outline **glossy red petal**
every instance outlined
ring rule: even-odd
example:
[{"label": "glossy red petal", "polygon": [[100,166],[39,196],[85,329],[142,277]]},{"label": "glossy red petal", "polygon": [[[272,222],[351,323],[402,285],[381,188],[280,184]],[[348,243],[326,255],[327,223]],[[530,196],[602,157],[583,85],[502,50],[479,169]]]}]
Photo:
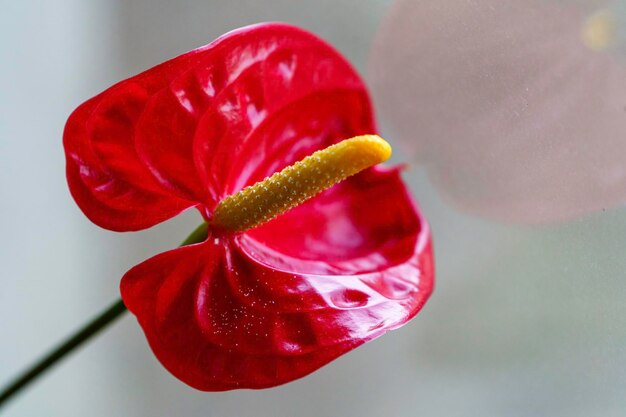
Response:
[{"label": "glossy red petal", "polygon": [[[162,187],[149,171],[135,150],[135,125],[142,113],[149,97],[163,87],[163,81],[174,77],[176,70],[171,65],[165,63],[137,76],[119,83],[81,105],[72,114],[66,124],[64,134],[64,145],[67,163],[67,177],[70,190],[77,203],[90,220],[102,227],[119,231],[139,230],[163,221],[196,204],[173,195]],[[196,52],[178,58],[181,65],[188,65]]]},{"label": "glossy red petal", "polygon": [[[250,184],[256,182],[319,149],[352,136],[376,131],[367,92],[359,76],[344,58],[324,42],[303,31],[283,28],[282,36],[264,43],[262,48],[255,44],[254,55],[263,59],[248,58],[245,65],[238,69],[236,81],[229,83],[217,97],[212,105],[199,121],[196,133],[194,154],[202,176],[222,185],[220,198],[233,193]],[[206,143],[217,143],[215,147],[207,147]]]},{"label": "glossy red petal", "polygon": [[[192,205],[201,204],[211,211],[220,199],[252,181],[256,181],[324,146],[355,135],[375,132],[368,97],[360,78],[345,59],[324,41],[301,29],[283,24],[263,24],[240,29],[227,34],[208,45],[180,56],[114,86],[89,101],[74,112],[68,121],[64,138],[72,193],[85,213],[99,225],[117,230],[131,230],[148,226]],[[83,178],[85,172],[114,184],[115,192],[100,193],[100,183]],[[120,189],[124,196],[122,207],[126,214],[115,213],[108,208],[118,204]],[[147,216],[140,222],[133,220],[152,210],[158,211],[158,215]]]},{"label": "glossy red petal", "polygon": [[135,267],[124,276],[121,287],[123,299],[128,307],[137,317],[158,359],[178,378],[197,389],[215,391],[243,388],[263,388],[278,385],[306,375],[357,346],[405,323],[421,308],[432,290],[432,269],[428,231],[424,226],[412,239],[413,251],[408,258],[367,273],[346,276],[305,274],[298,271],[280,270],[262,263],[229,237],[211,238],[205,243],[181,248],[157,256]]},{"label": "glossy red petal", "polygon": [[[354,83],[355,75],[344,69],[349,67],[330,47],[307,32],[287,25],[269,24],[236,31],[215,41],[202,54],[202,58],[196,65],[181,69],[180,75],[170,82],[168,86],[152,97],[138,125],[137,147],[142,157],[165,186],[184,191],[184,197],[212,205],[205,194],[215,187],[223,188],[225,177],[220,167],[224,165],[230,167],[233,160],[241,159],[238,149],[255,127],[284,106],[314,92],[348,86]],[[319,68],[330,63],[331,71],[321,74]],[[198,170],[192,176],[192,164]],[[214,202],[217,196],[209,195]],[[314,59],[317,65],[310,65]]]},{"label": "glossy red petal", "polygon": [[[127,155],[123,158],[112,158],[117,163],[106,167],[94,151],[93,143],[89,141],[87,131],[87,121],[95,113],[98,101],[94,99],[84,104],[75,111],[69,119],[64,132],[64,143],[66,155],[66,174],[70,190],[76,202],[89,219],[100,226],[114,231],[131,231],[146,228],[165,220],[194,205],[194,203],[171,197],[158,191],[156,184],[140,165],[132,161],[133,154],[124,152],[123,145],[109,147],[110,154],[120,153]],[[117,118],[126,119],[124,109],[120,109]],[[129,175],[119,175],[120,170],[129,170]],[[116,117],[109,117],[110,124],[115,124]],[[136,186],[143,180],[146,186]],[[118,126],[117,133],[125,129]]]}]

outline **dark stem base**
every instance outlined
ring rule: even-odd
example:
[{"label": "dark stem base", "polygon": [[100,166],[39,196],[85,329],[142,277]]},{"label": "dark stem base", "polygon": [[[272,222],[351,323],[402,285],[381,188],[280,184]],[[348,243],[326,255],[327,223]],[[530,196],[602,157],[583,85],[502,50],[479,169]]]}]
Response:
[{"label": "dark stem base", "polygon": [[[38,377],[71,352],[83,343],[88,340],[115,320],[127,310],[121,299],[119,299],[108,308],[88,323],[79,331],[46,355],[16,379],[0,390],[0,409],[10,399]],[[197,228],[184,240],[180,246],[184,246],[201,242],[207,239],[208,229],[206,221]]]},{"label": "dark stem base", "polygon": [[27,371],[17,378],[0,392],[0,407],[15,394],[46,370],[51,367],[69,353],[111,323],[127,310],[121,299],[114,303],[106,310],[96,317],[77,333],[42,358]]}]

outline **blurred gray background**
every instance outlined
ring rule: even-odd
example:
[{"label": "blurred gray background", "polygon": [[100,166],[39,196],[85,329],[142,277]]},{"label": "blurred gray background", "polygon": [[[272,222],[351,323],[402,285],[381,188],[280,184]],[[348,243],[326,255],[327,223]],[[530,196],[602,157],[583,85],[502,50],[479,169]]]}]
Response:
[{"label": "blurred gray background", "polygon": [[[168,374],[154,358],[135,319],[129,314],[78,351],[2,410],[9,416],[384,416],[626,416],[626,209],[620,206],[601,210],[567,222],[536,226],[506,224],[469,214],[443,201],[421,166],[413,166],[404,175],[431,224],[435,243],[438,281],[434,295],[416,319],[404,327],[362,347],[301,380],[269,390],[210,393],[195,392]],[[201,220],[195,213],[188,213],[152,229],[137,233],[118,234],[94,227],[72,202],[65,181],[61,135],[66,118],[77,105],[115,82],[209,41],[232,28],[261,21],[286,21],[310,29],[337,46],[364,75],[373,38],[392,0],[297,0],[93,1],[21,2],[0,0],[0,361],[0,385],[118,297],[119,279],[126,270],[148,257],[176,246]],[[380,119],[384,132],[389,132],[385,118]],[[400,147],[395,160],[405,161]]]}]

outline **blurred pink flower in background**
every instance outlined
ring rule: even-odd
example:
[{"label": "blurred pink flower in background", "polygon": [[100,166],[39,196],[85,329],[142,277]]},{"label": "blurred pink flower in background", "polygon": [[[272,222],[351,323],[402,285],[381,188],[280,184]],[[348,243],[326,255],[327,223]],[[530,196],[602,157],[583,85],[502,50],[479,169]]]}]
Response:
[{"label": "blurred pink flower in background", "polygon": [[563,221],[626,202],[626,1],[478,0],[398,0],[392,5],[377,34],[370,57],[369,76],[377,106],[389,124],[390,133],[418,164],[427,168],[431,178],[443,195],[466,211],[502,221],[533,224]]}]

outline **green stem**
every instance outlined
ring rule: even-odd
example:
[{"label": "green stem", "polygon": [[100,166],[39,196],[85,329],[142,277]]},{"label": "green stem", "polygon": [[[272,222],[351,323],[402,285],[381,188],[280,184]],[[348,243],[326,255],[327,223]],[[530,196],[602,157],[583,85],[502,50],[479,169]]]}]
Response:
[{"label": "green stem", "polygon": [[[0,408],[9,400],[55,364],[81,345],[113,322],[127,310],[120,298],[104,311],[89,322],[77,332],[47,354],[7,385],[0,392]],[[208,227],[206,222],[197,228],[184,240],[180,246],[184,246],[196,243],[200,243],[206,239]]]}]

